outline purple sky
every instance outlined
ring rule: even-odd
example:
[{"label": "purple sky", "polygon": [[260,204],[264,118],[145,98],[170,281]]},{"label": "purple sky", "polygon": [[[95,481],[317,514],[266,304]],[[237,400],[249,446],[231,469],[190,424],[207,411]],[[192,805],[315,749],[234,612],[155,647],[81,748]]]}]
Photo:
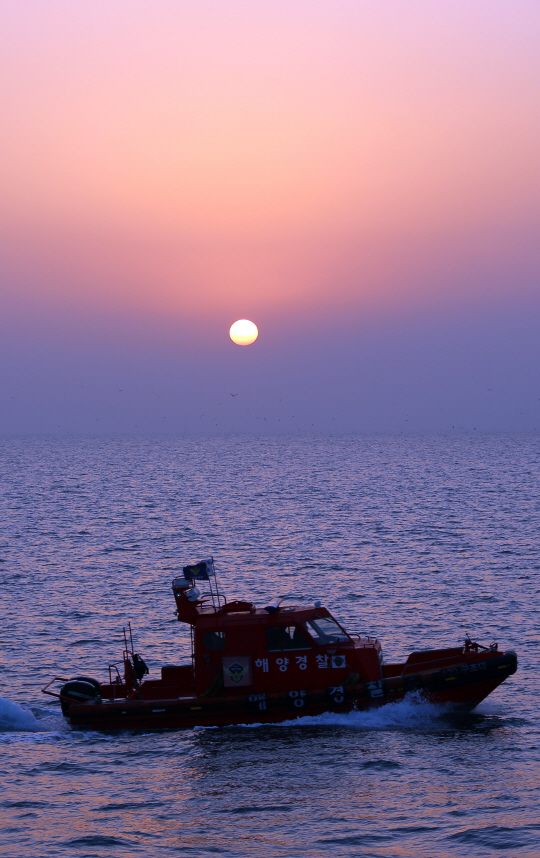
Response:
[{"label": "purple sky", "polygon": [[[114,0],[4,0],[0,13],[5,100],[0,209],[0,435],[220,432],[525,431],[540,428],[540,286],[539,281],[540,167],[540,7],[537,2],[489,0],[370,0],[223,2],[216,0]],[[229,326],[238,318],[252,318],[261,333],[253,346],[237,347],[228,338]]]}]

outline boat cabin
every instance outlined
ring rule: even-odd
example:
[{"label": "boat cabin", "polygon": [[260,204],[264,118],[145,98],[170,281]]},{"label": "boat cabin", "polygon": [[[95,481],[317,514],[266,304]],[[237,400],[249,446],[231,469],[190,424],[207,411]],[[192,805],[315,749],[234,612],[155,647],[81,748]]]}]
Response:
[{"label": "boat cabin", "polygon": [[196,696],[261,694],[269,691],[286,692],[301,688],[337,687],[362,682],[381,681],[381,645],[375,638],[346,633],[343,628],[320,603],[310,606],[282,606],[282,599],[276,599],[264,608],[257,608],[250,602],[236,601],[228,602],[214,590],[209,596],[202,596],[194,581],[184,578],[176,578],[172,585],[177,607],[178,620],[192,626],[193,660]]}]

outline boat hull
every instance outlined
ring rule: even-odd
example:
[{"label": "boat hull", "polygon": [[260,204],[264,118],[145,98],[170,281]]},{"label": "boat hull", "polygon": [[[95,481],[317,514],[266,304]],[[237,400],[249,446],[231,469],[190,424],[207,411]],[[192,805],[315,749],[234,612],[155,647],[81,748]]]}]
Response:
[{"label": "boat hull", "polygon": [[426,670],[364,683],[275,693],[222,695],[214,697],[182,697],[148,700],[130,698],[70,705],[68,716],[72,726],[106,730],[184,728],[199,726],[225,726],[238,724],[277,723],[307,715],[319,715],[326,712],[339,712],[360,711],[404,699],[406,695],[414,692],[429,702],[451,705],[463,710],[471,710],[476,706],[517,669],[517,657],[513,650],[501,653],[491,653],[483,661],[462,660],[441,669]]}]

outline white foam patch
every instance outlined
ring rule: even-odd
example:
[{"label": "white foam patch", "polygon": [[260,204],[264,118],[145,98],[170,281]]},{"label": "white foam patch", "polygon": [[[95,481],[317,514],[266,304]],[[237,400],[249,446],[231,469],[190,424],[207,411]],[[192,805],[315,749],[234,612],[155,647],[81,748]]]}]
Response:
[{"label": "white foam patch", "polygon": [[38,721],[32,712],[15,703],[4,698],[0,698],[0,731],[33,732],[39,732],[40,726]]},{"label": "white foam patch", "polygon": [[414,695],[410,695],[403,700],[393,703],[389,703],[380,707],[359,711],[354,710],[347,713],[334,713],[330,712],[315,716],[306,716],[296,719],[282,722],[280,726],[341,726],[364,730],[381,730],[426,727],[434,723],[448,712],[448,708],[444,706],[427,702]]},{"label": "white foam patch", "polygon": [[501,716],[507,714],[507,711],[503,705],[494,701],[484,700],[473,710],[474,714],[485,715],[487,716],[492,715]]},{"label": "white foam patch", "polygon": [[347,727],[360,730],[378,730],[426,728],[433,725],[450,711],[452,707],[426,702],[419,694],[411,693],[402,700],[395,703],[388,703],[380,707],[359,711],[354,710],[346,713],[329,712],[314,716],[305,715],[277,723],[258,723],[235,725],[247,728],[269,727],[293,727],[334,726]]},{"label": "white foam patch", "polygon": [[32,713],[36,719],[39,731],[44,732],[64,732],[72,729],[64,717],[59,711],[41,707],[31,707]]},{"label": "white foam patch", "polygon": [[54,733],[65,732],[70,728],[63,716],[57,711],[42,707],[26,707],[0,697],[0,734],[27,733]]}]

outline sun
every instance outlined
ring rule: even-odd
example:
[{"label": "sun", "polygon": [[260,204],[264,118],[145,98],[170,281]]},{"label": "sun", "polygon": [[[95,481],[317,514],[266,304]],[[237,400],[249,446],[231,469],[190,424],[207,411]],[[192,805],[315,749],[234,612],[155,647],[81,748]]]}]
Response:
[{"label": "sun", "polygon": [[258,327],[252,322],[245,319],[240,319],[231,326],[229,332],[231,340],[236,344],[244,346],[252,344],[258,338]]}]

